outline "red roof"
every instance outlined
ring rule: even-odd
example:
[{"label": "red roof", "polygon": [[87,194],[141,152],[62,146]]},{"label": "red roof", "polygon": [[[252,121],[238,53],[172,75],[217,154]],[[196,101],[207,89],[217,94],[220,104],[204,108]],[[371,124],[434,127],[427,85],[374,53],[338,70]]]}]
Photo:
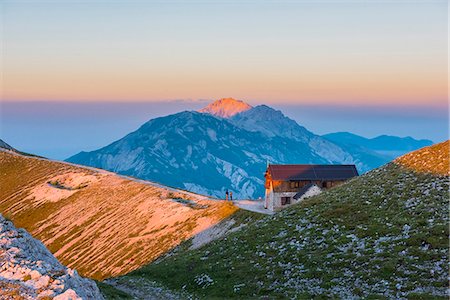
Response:
[{"label": "red roof", "polygon": [[269,165],[267,170],[273,180],[291,181],[312,180],[345,180],[359,175],[356,169],[355,165],[273,165]]}]

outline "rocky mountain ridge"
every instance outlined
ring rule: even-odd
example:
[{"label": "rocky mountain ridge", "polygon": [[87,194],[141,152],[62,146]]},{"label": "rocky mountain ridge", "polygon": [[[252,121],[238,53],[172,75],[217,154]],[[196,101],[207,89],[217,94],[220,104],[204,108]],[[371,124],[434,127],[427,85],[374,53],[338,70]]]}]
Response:
[{"label": "rocky mountain ridge", "polygon": [[326,162],[307,147],[278,137],[267,139],[261,134],[257,132],[250,132],[240,128],[225,120],[206,114],[185,111],[177,114],[151,120],[132,133],[120,140],[104,148],[88,153],[81,153],[69,159],[69,162],[99,167],[119,173],[160,182],[167,185],[179,187],[202,194],[206,194],[222,198],[227,188],[233,191],[234,195],[239,198],[260,195],[263,184],[263,175],[267,161],[276,161],[285,160],[285,157],[300,157],[309,162],[319,161]]},{"label": "rocky mountain ridge", "polygon": [[83,278],[78,275],[76,271],[65,267],[51,254],[41,242],[33,238],[29,233],[22,229],[18,229],[9,221],[0,215],[0,293],[2,299],[44,299],[65,300],[73,299],[100,300],[104,298],[93,280]]},{"label": "rocky mountain ridge", "polygon": [[[264,195],[263,176],[267,163],[285,163],[356,164],[361,173],[385,163],[385,159],[369,151],[357,149],[345,149],[311,132],[272,108],[263,105],[250,108],[248,104],[243,112],[228,111],[228,99],[225,106],[221,106],[224,101],[222,98],[206,107],[216,107],[212,114],[205,107],[204,113],[187,111],[150,120],[138,129],[119,140],[96,151],[82,152],[66,160],[70,162],[96,167],[189,190],[195,192],[222,198],[228,188],[238,198],[258,198]],[[233,116],[226,118],[219,117],[224,114]]]}]

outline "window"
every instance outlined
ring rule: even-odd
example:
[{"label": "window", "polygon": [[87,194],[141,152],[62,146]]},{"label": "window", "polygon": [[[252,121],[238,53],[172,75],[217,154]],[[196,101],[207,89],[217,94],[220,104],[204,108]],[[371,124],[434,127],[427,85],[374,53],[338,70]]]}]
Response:
[{"label": "window", "polygon": [[297,181],[291,181],[290,183],[290,187],[293,188],[298,188],[299,186],[299,182]]},{"label": "window", "polygon": [[323,183],[322,181],[322,186],[323,188],[327,188],[327,183],[325,180]]},{"label": "window", "polygon": [[286,205],[291,203],[291,197],[281,197],[281,203],[282,205]]}]

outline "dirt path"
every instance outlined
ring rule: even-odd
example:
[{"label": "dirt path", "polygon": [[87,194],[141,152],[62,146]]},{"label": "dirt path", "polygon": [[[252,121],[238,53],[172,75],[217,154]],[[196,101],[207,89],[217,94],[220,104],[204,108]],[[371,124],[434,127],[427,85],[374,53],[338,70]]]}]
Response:
[{"label": "dirt path", "polygon": [[274,212],[268,209],[264,208],[264,200],[236,200],[232,202],[234,203],[233,204],[242,209],[254,212],[270,215],[274,214]]}]

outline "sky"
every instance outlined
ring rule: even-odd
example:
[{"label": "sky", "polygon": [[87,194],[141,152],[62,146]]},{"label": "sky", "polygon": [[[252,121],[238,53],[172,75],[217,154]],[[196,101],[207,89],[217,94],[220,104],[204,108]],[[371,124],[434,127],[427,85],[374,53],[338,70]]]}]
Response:
[{"label": "sky", "polygon": [[[117,1],[57,1],[3,0],[0,4],[1,77],[0,136],[30,150],[60,158],[68,153],[97,147],[99,143],[120,137],[150,118],[184,109],[196,109],[208,101],[224,97],[233,97],[255,104],[266,104],[281,109],[292,118],[316,132],[350,131],[366,136],[381,134],[407,135],[439,141],[448,137],[448,61],[447,30],[448,12],[447,1],[331,1]],[[77,135],[87,129],[86,137],[73,140],[52,139],[49,129]],[[98,129],[89,132],[86,123]],[[39,150],[47,144],[54,150]],[[117,116],[118,106],[123,113]],[[35,136],[43,136],[38,142]]]}]

